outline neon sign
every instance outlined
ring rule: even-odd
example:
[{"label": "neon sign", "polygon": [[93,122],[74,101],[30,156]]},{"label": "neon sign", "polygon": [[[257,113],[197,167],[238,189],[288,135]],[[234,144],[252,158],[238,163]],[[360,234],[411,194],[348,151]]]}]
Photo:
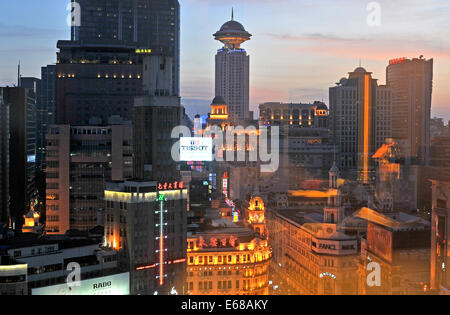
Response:
[{"label": "neon sign", "polygon": [[159,225],[160,230],[159,241],[159,251],[157,251],[157,253],[159,252],[159,283],[161,287],[162,285],[163,287],[165,274],[164,273],[164,263],[165,265],[164,256],[164,250],[165,252],[164,243],[164,237],[165,239],[164,230],[164,225],[165,227],[164,219],[164,215],[167,211],[168,210],[164,210],[164,204],[165,196],[160,194],[159,199],[160,205],[159,218],[160,216]]},{"label": "neon sign", "polygon": [[228,198],[228,172],[225,172],[223,176],[222,187],[222,191],[226,198]]},{"label": "neon sign", "polygon": [[177,181],[173,182],[158,183],[158,190],[161,191],[176,190],[185,188],[184,182],[182,181],[179,182]]},{"label": "neon sign", "polygon": [[399,58],[393,59],[389,61],[390,65],[400,64],[404,62],[405,60],[406,62],[406,57],[401,57],[403,58]]}]

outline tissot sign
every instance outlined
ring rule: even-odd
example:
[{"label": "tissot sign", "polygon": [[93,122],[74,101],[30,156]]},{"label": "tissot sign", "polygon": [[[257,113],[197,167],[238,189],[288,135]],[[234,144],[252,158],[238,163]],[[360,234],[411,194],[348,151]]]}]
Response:
[{"label": "tissot sign", "polygon": [[123,273],[110,276],[86,280],[80,282],[80,286],[73,286],[69,287],[69,285],[65,283],[64,284],[40,288],[34,289],[32,291],[32,295],[130,295],[129,282],[129,273]]},{"label": "tissot sign", "polygon": [[180,161],[212,161],[213,159],[212,151],[213,143],[212,138],[206,137],[205,138],[197,137],[192,138],[188,137],[181,137],[180,140]]}]

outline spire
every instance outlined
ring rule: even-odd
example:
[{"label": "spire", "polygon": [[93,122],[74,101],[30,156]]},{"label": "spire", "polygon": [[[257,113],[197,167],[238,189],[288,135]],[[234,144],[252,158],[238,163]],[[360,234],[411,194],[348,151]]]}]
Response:
[{"label": "spire", "polygon": [[234,7],[232,7],[232,16],[231,20],[234,21]]},{"label": "spire", "polygon": [[18,68],[18,75],[17,82],[18,80],[17,86],[20,87],[21,85],[21,71],[20,66],[21,68],[20,61],[19,59]]}]

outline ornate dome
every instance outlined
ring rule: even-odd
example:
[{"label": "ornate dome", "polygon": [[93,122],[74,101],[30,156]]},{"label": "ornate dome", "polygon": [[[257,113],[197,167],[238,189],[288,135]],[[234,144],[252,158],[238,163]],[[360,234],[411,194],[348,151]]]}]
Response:
[{"label": "ornate dome", "polygon": [[220,96],[216,96],[213,101],[212,104],[213,105],[225,105],[226,103],[224,99],[222,99],[224,98]]},{"label": "ornate dome", "polygon": [[241,44],[249,40],[253,36],[248,32],[247,32],[242,24],[234,20],[234,13],[232,13],[232,19],[224,24],[222,26],[219,31],[214,34],[215,39],[224,43],[226,47],[231,48],[240,48]]}]

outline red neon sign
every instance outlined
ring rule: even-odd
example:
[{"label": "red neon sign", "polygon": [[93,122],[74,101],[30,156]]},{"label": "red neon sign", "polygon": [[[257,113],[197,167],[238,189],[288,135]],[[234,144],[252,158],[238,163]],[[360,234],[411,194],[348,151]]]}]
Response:
[{"label": "red neon sign", "polygon": [[406,57],[402,57],[404,58],[399,58],[393,59],[389,61],[390,65],[400,64],[404,62],[405,60],[406,62]]},{"label": "red neon sign", "polygon": [[158,190],[161,191],[174,190],[183,189],[185,188],[183,180],[179,182],[177,181],[174,182],[170,182],[160,183],[158,185]]}]

